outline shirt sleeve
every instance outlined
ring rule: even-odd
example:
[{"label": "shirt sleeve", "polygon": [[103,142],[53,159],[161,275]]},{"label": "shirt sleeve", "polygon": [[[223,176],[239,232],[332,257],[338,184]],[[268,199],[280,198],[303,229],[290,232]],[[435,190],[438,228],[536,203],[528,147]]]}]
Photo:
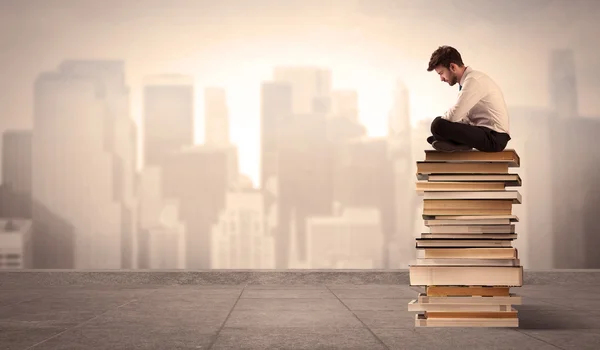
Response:
[{"label": "shirt sleeve", "polygon": [[488,94],[481,83],[474,79],[467,79],[460,92],[459,92],[457,100],[454,106],[447,110],[443,116],[444,119],[454,122],[460,122],[467,116],[469,111],[484,97]]}]

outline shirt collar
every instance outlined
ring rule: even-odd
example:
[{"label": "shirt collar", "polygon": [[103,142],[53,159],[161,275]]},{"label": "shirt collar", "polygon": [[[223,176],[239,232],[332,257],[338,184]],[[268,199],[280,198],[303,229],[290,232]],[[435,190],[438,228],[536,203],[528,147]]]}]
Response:
[{"label": "shirt collar", "polygon": [[472,71],[472,68],[469,66],[467,66],[459,83],[459,89],[461,89],[463,85],[467,75]]}]

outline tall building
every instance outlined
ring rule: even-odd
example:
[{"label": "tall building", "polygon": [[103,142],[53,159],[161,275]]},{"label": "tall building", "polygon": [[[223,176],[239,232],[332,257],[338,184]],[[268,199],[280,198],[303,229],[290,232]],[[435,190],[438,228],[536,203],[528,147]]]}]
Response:
[{"label": "tall building", "polygon": [[164,206],[158,216],[158,224],[147,229],[145,233],[147,234],[147,245],[148,269],[186,269],[186,236],[185,225],[181,221],[178,214],[178,206],[173,200]]},{"label": "tall building", "polygon": [[274,237],[265,233],[266,221],[262,219],[266,216],[262,190],[246,186],[239,186],[230,190],[226,195],[225,208],[220,214],[218,222],[212,227],[212,267],[220,269],[275,269],[275,258],[274,254],[275,244]]},{"label": "tall building", "polygon": [[32,196],[35,200],[32,213],[34,229],[34,265],[38,268],[67,268],[86,269],[135,267],[135,243],[136,133],[135,125],[129,114],[129,91],[124,80],[124,63],[117,61],[66,61],[61,64],[57,71],[40,74],[35,83],[35,105],[32,148]]},{"label": "tall building", "polygon": [[277,174],[277,163],[279,147],[278,131],[283,120],[289,118],[292,113],[292,88],[289,83],[275,82],[264,82],[261,87],[261,151],[261,163],[260,188],[266,189],[268,183],[276,182]]},{"label": "tall building", "polygon": [[576,68],[573,50],[562,49],[560,50],[555,50],[551,53],[549,69],[550,85],[550,95],[551,107],[556,113],[559,118],[573,118],[579,116],[578,105],[578,94],[576,74]]},{"label": "tall building", "polygon": [[159,270],[170,269],[186,269],[185,252],[185,232],[184,225],[180,225],[172,227],[163,225],[150,228],[146,230],[147,237],[148,261],[148,269],[155,269]]},{"label": "tall building", "polygon": [[[415,190],[415,179],[416,168],[412,150],[412,131],[410,115],[410,103],[408,88],[401,80],[397,80],[393,95],[393,104],[388,117],[388,147],[389,161],[392,167],[393,175],[394,207],[396,228],[389,238],[388,250],[389,257],[387,261],[389,268],[407,268],[409,263],[415,256],[414,239],[417,234],[414,224],[418,214],[416,202],[418,201]],[[423,149],[419,149],[422,158]]]},{"label": "tall building", "polygon": [[185,251],[185,266],[189,269],[211,269],[211,251],[212,247],[211,238],[212,226],[218,222],[219,215],[225,206],[225,199],[227,190],[230,184],[231,172],[230,151],[222,147],[211,147],[206,144],[186,148],[169,156],[165,161],[162,172],[162,193],[165,200],[178,202],[178,216],[185,225],[186,234]]},{"label": "tall building", "polygon": [[393,93],[393,104],[388,116],[388,137],[393,149],[400,152],[410,151],[411,142],[410,137],[411,133],[410,102],[409,90],[402,80],[397,80]]},{"label": "tall building", "polygon": [[600,161],[600,154],[595,151],[600,125],[597,118],[582,117],[578,110],[578,96],[575,57],[572,50],[554,50],[551,56],[549,68],[550,84],[551,113],[558,116],[548,123],[549,131],[548,135],[550,148],[545,150],[551,154],[552,200],[552,223],[554,251],[552,268],[600,268],[600,260],[597,251],[600,246],[597,239],[597,226],[599,222],[596,208],[600,200],[598,193],[597,178],[598,165]]},{"label": "tall building", "polygon": [[210,87],[205,89],[204,99],[205,109],[205,143],[210,145],[225,146],[230,145],[230,139],[229,116],[227,101],[226,96],[226,91],[222,88]]},{"label": "tall building", "polygon": [[381,230],[384,236],[382,256],[385,268],[389,268],[389,249],[398,230],[395,191],[396,180],[393,165],[388,155],[388,140],[384,138],[366,138],[360,139],[355,139],[346,143],[339,155],[340,161],[334,174],[334,180],[336,184],[334,196],[336,201],[344,207],[373,208],[377,209],[381,216]]},{"label": "tall building", "polygon": [[193,77],[177,75],[158,75],[146,78],[144,85],[143,102],[143,126],[144,164],[148,166],[161,165],[169,154],[180,149],[194,144],[194,84]]},{"label": "tall building", "polygon": [[5,269],[29,269],[33,268],[32,261],[32,240],[31,242],[32,225],[31,220],[5,219],[0,219],[0,270]]},{"label": "tall building", "polygon": [[[330,114],[332,106],[331,96],[332,82],[331,71],[315,67],[288,66],[275,68],[273,74],[273,82],[263,84],[262,97],[261,154],[261,187],[275,190],[265,192],[265,204],[268,211],[276,210],[276,268],[287,268],[293,253],[302,261],[306,261],[306,217],[311,214],[326,215],[331,211],[332,189],[332,150],[329,143],[326,117]],[[272,200],[276,200],[276,207],[271,207]],[[297,242],[291,242],[292,236],[297,238]],[[295,247],[299,251],[291,252],[291,247]]]},{"label": "tall building", "polygon": [[27,219],[31,218],[31,158],[32,134],[30,130],[12,130],[10,131],[5,131],[2,138],[2,183],[3,187],[0,195],[0,217],[9,217]]},{"label": "tall building", "polygon": [[[364,134],[364,129],[354,121],[354,94],[343,91],[339,92],[335,112],[332,97],[332,71],[314,67],[275,67],[272,82],[263,85],[263,102],[261,146],[262,163],[261,176],[261,187],[270,190],[265,193],[268,213],[276,212],[276,268],[288,268],[293,257],[294,263],[305,264],[307,259],[306,218],[313,216],[330,216],[334,190],[333,172],[335,168],[335,145],[343,143],[347,139]],[[348,118],[329,118],[333,113],[343,114]],[[270,206],[272,197],[276,202],[276,208]]]},{"label": "tall building", "polygon": [[307,219],[307,267],[313,269],[384,269],[383,253],[384,249],[383,245],[384,241],[380,211],[373,207],[340,208],[333,216],[311,217]]},{"label": "tall building", "polygon": [[[510,107],[509,112],[511,116],[511,139],[506,147],[517,150],[521,161],[520,167],[513,170],[521,177],[523,184],[518,190],[523,198],[527,199],[523,204],[513,207],[514,214],[520,218],[517,226],[520,238],[512,243],[523,254],[519,255],[521,265],[527,266],[531,269],[554,269],[554,257],[556,250],[553,234],[553,205],[564,206],[560,202],[553,204],[553,197],[560,193],[562,186],[554,187],[552,181],[558,169],[553,170],[553,154],[550,150],[554,147],[554,141],[550,135],[557,116],[550,110],[546,108],[520,107]],[[559,162],[561,169],[565,163]],[[569,234],[570,238],[577,235]]]},{"label": "tall building", "polygon": [[[597,237],[599,220],[597,206],[600,201],[600,186],[598,186],[598,170],[600,170],[600,153],[596,151],[598,135],[600,131],[600,121],[595,118],[581,118],[560,120],[555,119],[549,122],[549,148],[543,151],[550,154],[550,170],[549,174],[552,178],[552,210],[551,217],[553,234],[554,254],[554,268],[569,269],[600,268],[600,258],[596,251],[600,248]],[[537,132],[536,137],[546,136]]]},{"label": "tall building", "polygon": [[291,66],[287,67],[282,66],[274,68],[273,80],[276,82],[281,82],[290,84],[292,89],[292,112],[295,114],[311,114],[315,113],[322,114],[328,114],[331,110],[332,74],[330,70],[314,67]]},{"label": "tall building", "polygon": [[140,268],[185,268],[185,225],[179,216],[179,205],[176,200],[165,199],[163,187],[163,170],[159,167],[145,167],[140,174],[139,207],[139,220],[138,259]]},{"label": "tall building", "polygon": [[229,114],[225,89],[214,87],[210,87],[205,90],[205,142],[206,146],[216,150],[219,149],[226,152],[228,156],[228,182],[231,186],[236,182],[239,172],[239,154],[237,146],[233,145],[230,141]]},{"label": "tall building", "polygon": [[[283,121],[279,130],[279,147],[277,175],[277,212],[276,265],[278,269],[287,267],[293,252],[299,261],[306,261],[306,218],[310,216],[319,216],[330,215],[333,201],[333,181],[334,155],[332,143],[329,137],[328,122],[325,115],[315,114],[309,115],[295,115]],[[292,233],[298,238],[293,244],[297,251],[290,252]]]},{"label": "tall building", "polygon": [[159,225],[160,214],[166,204],[164,197],[164,192],[162,188],[162,178],[163,180],[162,169],[159,167],[146,167],[140,172],[138,197],[139,203],[139,213],[138,220],[140,228],[148,228]]}]

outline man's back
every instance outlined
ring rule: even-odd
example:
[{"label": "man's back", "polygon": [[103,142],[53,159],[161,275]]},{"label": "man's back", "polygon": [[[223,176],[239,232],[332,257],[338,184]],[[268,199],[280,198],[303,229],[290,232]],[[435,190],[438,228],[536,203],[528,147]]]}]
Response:
[{"label": "man's back", "polygon": [[461,85],[466,88],[460,92],[481,96],[481,98],[468,113],[467,117],[471,125],[488,127],[498,132],[509,134],[509,118],[507,106],[502,91],[496,82],[483,72],[468,67],[465,72]]}]

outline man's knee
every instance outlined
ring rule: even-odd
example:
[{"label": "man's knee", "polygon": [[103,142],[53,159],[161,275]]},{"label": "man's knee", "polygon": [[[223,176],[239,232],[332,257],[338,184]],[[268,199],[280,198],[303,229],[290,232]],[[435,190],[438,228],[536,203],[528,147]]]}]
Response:
[{"label": "man's knee", "polygon": [[504,134],[496,138],[495,147],[494,152],[501,152],[505,150],[511,138],[508,135]]},{"label": "man's knee", "polygon": [[432,121],[431,126],[431,133],[435,135],[438,134],[443,133],[444,125],[447,121],[442,118],[443,117],[438,116]]}]

